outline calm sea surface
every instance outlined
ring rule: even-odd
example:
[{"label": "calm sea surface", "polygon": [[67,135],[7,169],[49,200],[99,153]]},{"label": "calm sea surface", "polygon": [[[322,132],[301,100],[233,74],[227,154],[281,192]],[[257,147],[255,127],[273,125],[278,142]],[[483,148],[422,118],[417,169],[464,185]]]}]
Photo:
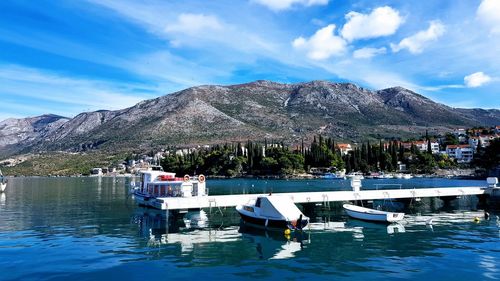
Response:
[{"label": "calm sea surface", "polygon": [[[476,208],[477,199],[469,197],[462,198],[443,208],[440,200],[422,200],[407,210],[407,220],[400,225],[383,225],[361,222],[347,218],[338,203],[326,208],[318,205],[309,215],[313,221],[309,229],[286,238],[281,232],[270,232],[241,226],[236,212],[231,209],[206,211],[209,222],[195,220],[199,213],[189,213],[184,219],[172,220],[167,228],[164,213],[138,207],[128,195],[129,178],[10,178],[6,194],[0,194],[0,280],[230,280],[249,279],[300,280],[395,280],[402,279],[425,280],[500,280],[500,223],[494,213],[492,219],[473,222],[474,217],[483,215]],[[332,190],[349,190],[349,181],[309,180],[239,180],[209,180],[207,184],[211,194],[224,194]],[[484,181],[433,179],[413,179],[409,180],[363,180],[364,188],[375,188],[375,184],[402,184],[402,188],[450,186],[484,186]],[[433,217],[432,226],[425,223]]]}]

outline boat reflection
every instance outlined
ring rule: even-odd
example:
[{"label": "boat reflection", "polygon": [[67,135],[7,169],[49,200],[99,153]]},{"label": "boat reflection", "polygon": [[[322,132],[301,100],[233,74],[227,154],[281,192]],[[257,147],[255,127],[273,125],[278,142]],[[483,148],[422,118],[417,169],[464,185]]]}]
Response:
[{"label": "boat reflection", "polygon": [[290,233],[290,235],[286,235],[281,231],[268,231],[264,229],[251,227],[244,224],[219,227],[211,225],[205,212],[200,212],[186,213],[183,219],[175,220],[169,219],[168,228],[165,213],[154,210],[138,208],[132,218],[132,223],[139,225],[139,232],[140,236],[147,239],[147,246],[152,247],[157,247],[163,245],[179,245],[182,254],[196,253],[197,249],[201,249],[214,246],[219,243],[230,243],[231,245],[246,244],[250,243],[255,245],[255,250],[256,258],[263,259],[286,259],[295,257],[297,252],[303,249],[305,245],[310,244],[310,233],[307,231],[295,231]]},{"label": "boat reflection", "polygon": [[0,206],[5,206],[6,204],[6,197],[5,193],[0,193]]},{"label": "boat reflection", "polygon": [[364,229],[368,231],[377,233],[382,232],[386,232],[386,233],[391,235],[392,234],[402,233],[406,232],[405,226],[404,225],[400,223],[385,224],[363,221],[354,219],[350,219],[346,224],[346,226],[353,228],[359,228]]},{"label": "boat reflection", "polygon": [[264,229],[254,227],[241,223],[238,231],[242,234],[244,240],[255,245],[258,259],[287,259],[295,257],[297,252],[301,251],[305,245],[310,244],[310,233],[304,230],[302,231],[297,230],[292,232],[288,235],[286,235],[281,231],[271,231]]}]

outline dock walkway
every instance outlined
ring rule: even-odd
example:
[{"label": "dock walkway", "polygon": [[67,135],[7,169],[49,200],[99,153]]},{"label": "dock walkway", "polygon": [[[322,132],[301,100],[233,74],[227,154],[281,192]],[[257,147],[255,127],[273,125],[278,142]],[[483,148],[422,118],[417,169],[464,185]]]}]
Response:
[{"label": "dock walkway", "polygon": [[[485,187],[443,187],[441,188],[425,188],[403,189],[370,190],[352,191],[331,191],[309,192],[279,193],[273,193],[272,196],[281,196],[288,197],[295,203],[321,203],[362,200],[415,198],[464,196],[479,195],[487,194],[489,189]],[[238,195],[221,195],[209,196],[187,197],[167,197],[157,198],[153,204],[155,208],[166,210],[174,210],[193,209],[208,208],[233,207],[241,204],[245,204],[254,199],[265,194],[240,194]]]}]

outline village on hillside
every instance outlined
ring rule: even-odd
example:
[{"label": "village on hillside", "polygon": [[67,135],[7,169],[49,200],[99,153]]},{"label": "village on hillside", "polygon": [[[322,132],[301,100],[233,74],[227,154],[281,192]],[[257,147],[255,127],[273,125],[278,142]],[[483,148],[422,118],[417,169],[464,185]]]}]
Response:
[{"label": "village on hillside", "polygon": [[[424,136],[420,139],[381,141],[374,146],[367,143],[336,143],[331,139],[315,138],[309,147],[303,144],[288,148],[282,143],[265,140],[261,143],[248,142],[219,145],[203,145],[180,148],[171,147],[155,152],[131,155],[121,163],[108,167],[97,167],[88,172],[92,175],[135,174],[142,170],[147,170],[160,165],[164,168],[179,173],[203,173],[213,176],[224,176],[229,177],[254,175],[261,176],[279,175],[304,177],[325,175],[333,172],[341,176],[347,173],[362,172],[368,175],[382,172],[409,173],[448,176],[453,175],[472,176],[481,165],[480,159],[492,142],[500,142],[500,125],[488,128],[459,128],[439,136]],[[496,166],[490,168],[490,173],[498,173],[500,169],[498,162]],[[423,163],[415,164],[415,158],[424,157]],[[424,158],[431,154],[433,158]]]}]

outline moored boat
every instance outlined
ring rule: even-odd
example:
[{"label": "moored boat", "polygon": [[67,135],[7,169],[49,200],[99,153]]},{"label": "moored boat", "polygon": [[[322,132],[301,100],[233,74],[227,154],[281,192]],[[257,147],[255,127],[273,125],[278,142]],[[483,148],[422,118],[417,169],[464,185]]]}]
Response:
[{"label": "moored boat", "polygon": [[403,174],[403,179],[410,179],[414,177],[410,174]]},{"label": "moored boat", "polygon": [[235,208],[242,218],[243,222],[248,223],[266,228],[285,229],[303,229],[309,222],[309,218],[304,215],[303,214],[289,197],[276,195],[263,196],[258,197],[247,204],[243,205],[239,205]]},{"label": "moored boat", "polygon": [[351,217],[362,220],[380,222],[385,222],[389,223],[401,221],[404,217],[405,213],[397,213],[371,209],[350,204],[344,204],[343,207],[347,214]]},{"label": "moored boat", "polygon": [[342,176],[338,174],[334,173],[326,173],[324,174],[320,177],[325,179],[340,180],[344,180],[347,178],[344,176]]},{"label": "moored boat", "polygon": [[352,172],[348,174],[345,176],[348,178],[355,178],[364,179],[363,173],[359,172]]},{"label": "moored boat", "polygon": [[171,197],[183,197],[206,196],[208,192],[206,188],[205,176],[201,175],[194,177],[187,175],[181,178],[175,177],[175,173],[153,170],[146,171],[141,171],[141,181],[138,186],[132,185],[135,202],[141,205],[147,206],[160,209],[163,202],[160,198]]}]

